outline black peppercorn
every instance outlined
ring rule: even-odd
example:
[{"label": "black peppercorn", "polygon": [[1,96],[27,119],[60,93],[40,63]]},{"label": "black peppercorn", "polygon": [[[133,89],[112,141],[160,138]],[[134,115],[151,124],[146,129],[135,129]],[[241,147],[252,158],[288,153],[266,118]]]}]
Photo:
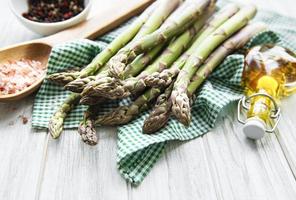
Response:
[{"label": "black peppercorn", "polygon": [[77,15],[82,12],[85,7],[84,4],[84,0],[28,0],[28,8],[29,6],[28,12],[24,13],[23,12],[23,17],[33,21],[50,23],[63,21],[71,18]]}]

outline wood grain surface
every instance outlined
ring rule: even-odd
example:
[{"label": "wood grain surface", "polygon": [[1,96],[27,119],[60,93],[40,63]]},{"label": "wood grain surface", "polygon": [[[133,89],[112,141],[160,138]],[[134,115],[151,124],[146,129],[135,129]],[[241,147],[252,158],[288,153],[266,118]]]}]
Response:
[{"label": "wood grain surface", "polygon": [[[266,136],[263,140],[254,142],[245,138],[240,129],[240,125],[236,121],[236,110],[235,105],[230,106],[227,115],[221,116],[214,129],[203,137],[185,143],[177,142],[170,143],[164,155],[159,161],[139,187],[133,187],[120,176],[116,167],[116,138],[115,129],[102,128],[98,129],[100,140],[97,146],[91,147],[82,143],[76,131],[65,131],[59,140],[53,141],[48,137],[46,132],[37,132],[31,129],[30,124],[34,95],[18,103],[0,104],[0,199],[7,200],[31,199],[52,200],[77,199],[92,200],[98,199],[111,200],[177,200],[181,199],[188,200],[194,199],[211,200],[221,199],[234,200],[291,200],[296,198],[296,183],[295,179],[296,169],[296,121],[295,114],[296,96],[284,100],[282,104],[283,116],[276,133]],[[8,1],[0,1],[0,43],[1,47],[39,37],[19,24],[8,8]],[[295,7],[296,2],[292,0],[283,0],[279,1],[271,0],[241,0],[241,2],[250,2],[255,4],[261,9],[273,10],[282,14],[296,17]],[[121,5],[125,0],[96,0],[93,9],[93,14],[98,7],[107,8],[115,4]],[[44,152],[47,143],[48,138],[48,152]]]}]

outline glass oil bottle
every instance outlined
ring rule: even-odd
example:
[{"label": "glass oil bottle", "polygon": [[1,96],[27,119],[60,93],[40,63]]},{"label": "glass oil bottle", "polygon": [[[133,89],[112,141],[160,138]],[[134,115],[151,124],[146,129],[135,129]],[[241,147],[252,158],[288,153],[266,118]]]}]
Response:
[{"label": "glass oil bottle", "polygon": [[[243,131],[248,138],[255,139],[261,139],[266,133],[273,133],[280,119],[281,111],[279,105],[281,98],[288,96],[296,92],[296,57],[294,53],[288,49],[279,46],[271,45],[263,45],[261,46],[256,46],[249,50],[245,58],[245,63],[242,80],[242,84],[245,88],[245,96],[239,101],[238,108],[238,121],[243,124],[244,124]],[[246,119],[242,121],[241,116],[244,115]],[[242,111],[246,111],[243,114]]]}]

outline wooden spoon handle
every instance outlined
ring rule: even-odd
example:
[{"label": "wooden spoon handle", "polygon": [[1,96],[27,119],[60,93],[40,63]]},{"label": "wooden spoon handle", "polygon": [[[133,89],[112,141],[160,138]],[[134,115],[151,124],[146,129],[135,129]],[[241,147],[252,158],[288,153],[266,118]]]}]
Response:
[{"label": "wooden spoon handle", "polygon": [[127,0],[121,1],[116,5],[114,5],[109,9],[101,11],[98,8],[98,14],[94,17],[68,29],[47,37],[38,40],[45,43],[46,43],[52,46],[59,43],[69,41],[75,39],[94,39],[118,26],[131,17],[138,14],[155,0]]}]

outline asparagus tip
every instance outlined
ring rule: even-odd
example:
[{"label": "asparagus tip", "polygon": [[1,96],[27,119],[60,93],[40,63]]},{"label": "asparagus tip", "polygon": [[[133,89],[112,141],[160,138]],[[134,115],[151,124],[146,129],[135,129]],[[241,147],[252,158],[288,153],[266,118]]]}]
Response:
[{"label": "asparagus tip", "polygon": [[46,79],[59,85],[63,85],[62,86],[67,84],[73,81],[77,78],[78,78],[79,74],[78,72],[63,72],[61,73],[55,73],[47,76]]},{"label": "asparagus tip", "polygon": [[94,127],[94,123],[91,119],[81,122],[78,128],[78,133],[79,133],[81,137],[83,142],[89,145],[93,146],[97,144],[98,143],[98,139],[96,133],[96,131]]},{"label": "asparagus tip", "polygon": [[167,88],[166,88],[165,92],[158,97],[154,109],[150,114],[148,118],[144,121],[144,124],[142,129],[145,134],[150,134],[154,133],[164,127],[168,121],[170,116],[172,104],[170,97],[173,87],[173,83]]},{"label": "asparagus tip", "polygon": [[122,106],[117,108],[111,112],[99,117],[96,119],[95,124],[97,124],[109,126],[123,125],[127,123],[131,120],[133,116],[132,115],[128,113],[129,107],[127,106]]},{"label": "asparagus tip", "polygon": [[50,133],[53,139],[57,139],[61,134],[63,130],[63,119],[59,118],[52,118],[49,123],[48,130],[49,128],[49,133]]},{"label": "asparagus tip", "polygon": [[122,81],[117,79],[118,78],[104,77],[97,81],[95,81],[90,85],[86,86],[82,93],[83,96],[94,95],[104,97],[110,99],[119,99],[127,97],[130,93],[129,92]]},{"label": "asparagus tip", "polygon": [[124,72],[127,66],[127,60],[128,56],[127,56],[126,52],[122,52],[117,55],[112,59],[110,60],[109,67],[109,75],[112,77],[120,79],[123,79],[124,75]]},{"label": "asparagus tip", "polygon": [[190,100],[186,92],[183,92],[173,91],[172,96],[173,97],[172,100],[173,105],[172,108],[172,112],[177,119],[179,121],[184,125],[188,127],[191,121],[191,111]]},{"label": "asparagus tip", "polygon": [[152,113],[144,122],[144,124],[142,128],[144,134],[152,134],[156,132],[162,128],[163,127],[164,127],[167,122],[169,118],[168,112],[163,112],[165,113]]}]

